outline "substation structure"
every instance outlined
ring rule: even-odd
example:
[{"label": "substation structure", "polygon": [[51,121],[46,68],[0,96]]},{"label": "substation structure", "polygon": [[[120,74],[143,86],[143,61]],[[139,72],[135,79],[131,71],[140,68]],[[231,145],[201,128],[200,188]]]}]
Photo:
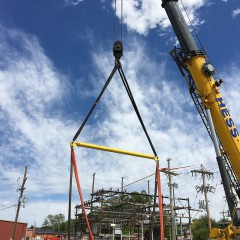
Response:
[{"label": "substation structure", "polygon": [[[113,239],[117,237],[131,239],[152,239],[149,235],[149,232],[153,232],[153,239],[158,239],[159,239],[159,228],[160,224],[159,217],[159,207],[157,203],[154,210],[154,195],[149,194],[136,192],[130,192],[110,189],[110,190],[101,189],[91,193],[91,200],[84,202],[86,211],[87,209],[89,222],[91,226],[93,234],[95,238],[109,238]],[[179,236],[183,234],[182,229],[186,228],[191,231],[191,218],[190,213],[192,209],[189,204],[189,198],[180,198],[179,201],[187,203],[187,206],[176,206],[172,207],[168,204],[163,203],[164,215],[164,223],[165,229],[170,229],[170,234],[173,223],[177,230],[179,227]],[[75,222],[74,227],[75,235],[79,236],[86,233],[87,226],[82,209],[82,205],[80,204],[75,206]],[[176,211],[186,209],[187,216],[183,216],[183,214],[178,214]],[[173,209],[174,214],[171,214],[171,209]],[[174,219],[170,219],[172,215],[174,215]],[[170,198],[162,196],[163,199]],[[185,218],[187,222],[181,220]]]}]

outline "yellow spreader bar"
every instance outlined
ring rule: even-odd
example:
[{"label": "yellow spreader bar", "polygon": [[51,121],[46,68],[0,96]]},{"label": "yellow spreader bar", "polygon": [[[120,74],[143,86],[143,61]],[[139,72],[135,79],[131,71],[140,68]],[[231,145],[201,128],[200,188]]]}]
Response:
[{"label": "yellow spreader bar", "polygon": [[143,158],[152,159],[156,161],[158,161],[158,157],[153,155],[140,153],[136,152],[128,151],[110,147],[97,145],[83,142],[71,142],[70,145],[72,147],[81,147],[94,149],[99,150],[110,152],[112,152],[122,154],[134,156]]}]

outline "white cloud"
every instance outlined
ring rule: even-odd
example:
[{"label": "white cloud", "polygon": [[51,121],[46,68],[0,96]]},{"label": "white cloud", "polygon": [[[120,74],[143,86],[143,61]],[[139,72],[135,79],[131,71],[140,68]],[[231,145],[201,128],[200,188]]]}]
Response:
[{"label": "white cloud", "polygon": [[85,0],[64,0],[65,4],[71,6],[75,6],[79,4]]},{"label": "white cloud", "polygon": [[[189,95],[178,86],[175,81],[171,81],[171,77],[167,76],[164,70],[164,62],[160,63],[154,62],[146,52],[147,47],[141,42],[131,39],[131,43],[134,47],[128,45],[126,48],[135,50],[126,52],[123,58],[122,63],[123,68],[142,116],[161,161],[160,163],[162,167],[166,167],[166,157],[172,157],[172,167],[192,165],[190,169],[199,168],[202,162],[207,169],[217,172],[217,168],[214,151],[211,143],[204,127],[193,105]],[[103,99],[105,111],[105,120],[97,125],[95,132],[101,135],[102,143],[108,146],[140,152],[151,153],[151,150],[133,110],[120,80],[119,77],[115,77],[112,81]],[[105,187],[120,186],[120,180],[123,175],[127,184],[148,175],[154,172],[154,163],[147,160],[124,158],[112,155],[105,155],[104,160],[114,162],[114,167],[118,157],[119,170],[114,173],[114,178],[109,164],[106,169],[99,170],[96,176],[104,174],[105,179],[98,179],[100,187]],[[204,198],[195,192],[195,187],[197,184],[193,177],[187,174],[187,169],[177,180],[180,184],[181,188],[176,190],[178,195],[191,198],[191,204],[193,208],[198,208],[198,202],[194,201],[196,196]],[[102,75],[109,76],[112,63],[112,56],[106,54],[106,52],[100,52],[95,55],[95,64]],[[212,214],[214,218],[219,216],[219,209],[222,209],[222,202],[216,202],[210,194]],[[221,186],[218,186],[218,190],[215,194],[220,198],[224,195]],[[105,183],[104,181],[107,176],[115,182]],[[165,195],[169,195],[166,185],[163,185]],[[146,189],[147,184],[137,185],[139,191],[143,186]],[[217,178],[218,182],[214,182],[215,187],[219,181],[219,176]],[[165,175],[162,182],[166,182]],[[96,59],[102,59],[101,63]],[[97,131],[101,128],[101,132]]]},{"label": "white cloud", "polygon": [[[69,167],[69,143],[79,124],[68,119],[68,115],[64,117],[65,109],[61,106],[61,112],[54,112],[55,106],[65,98],[69,83],[66,78],[58,73],[51,62],[46,56],[36,38],[15,30],[2,28],[0,46],[2,54],[0,61],[0,129],[3,141],[1,148],[0,165],[2,170],[0,177],[8,179],[8,185],[1,189],[2,202],[9,206],[15,204],[18,196],[15,192],[16,178],[23,175],[24,165],[29,164],[28,179],[26,183],[26,193],[30,203],[21,212],[21,220],[32,224],[35,219],[40,226],[47,213],[63,213],[67,216],[67,206]],[[178,76],[176,66],[176,74],[167,75],[165,71],[165,62],[155,62],[147,52],[148,46],[137,39],[131,39],[126,47],[127,51],[122,60],[122,65],[138,107],[160,159],[161,167],[166,167],[166,157],[172,157],[171,167],[179,167],[191,165],[191,169],[199,167],[202,162],[208,170],[217,171],[214,152],[208,136],[195,110],[190,97],[181,87],[182,83],[177,83],[171,79]],[[91,125],[86,127],[78,140],[146,153],[152,152],[124,89],[120,79],[116,74],[93,115]],[[88,199],[91,190],[92,174],[96,173],[96,184],[95,189],[112,187],[116,188],[121,186],[121,177],[124,177],[124,185],[153,173],[155,169],[155,162],[149,160],[84,149],[75,149],[84,197]],[[95,51],[93,57],[94,72],[90,78],[100,80],[99,85],[101,86],[110,73],[114,63],[112,54],[103,50]],[[187,170],[181,170],[182,174],[177,179],[181,187],[175,193],[185,197],[190,197],[192,207],[197,208],[195,184],[194,178],[187,174]],[[219,210],[223,203],[211,199],[213,215],[218,216]],[[14,219],[14,209],[3,210],[2,218]],[[140,190],[147,188],[147,183],[143,182],[139,185],[129,186],[128,190]],[[162,176],[164,194],[168,195],[166,177]],[[74,183],[73,205],[79,201]],[[239,93],[234,91],[230,101],[235,102],[239,97]],[[217,195],[219,199],[224,195],[220,187]],[[233,79],[239,74],[236,70],[232,72]],[[29,212],[34,212],[34,219],[30,216]],[[84,104],[79,105],[84,109]]]},{"label": "white cloud", "polygon": [[[147,35],[148,31],[159,26],[162,28],[166,28],[170,26],[170,23],[164,9],[163,9],[161,5],[161,1],[155,0],[142,0],[138,1],[123,1],[123,21],[127,26],[131,30],[143,35]],[[196,11],[205,4],[203,0],[195,0],[189,1],[191,0],[186,0],[183,2],[189,17],[192,22],[195,26],[203,23],[204,22],[197,17]],[[116,13],[119,18],[121,18],[121,0],[118,0],[116,9],[117,9]],[[183,9],[181,4],[179,3],[180,8],[181,8],[184,15],[185,19],[188,19],[184,10]]]},{"label": "white cloud", "polygon": [[[64,199],[64,201],[54,200],[49,200],[45,199],[41,201],[36,201],[32,202],[30,201],[27,203],[25,208],[21,208],[20,216],[18,221],[25,222],[27,218],[29,223],[33,225],[36,224],[37,228],[41,226],[43,222],[43,220],[48,214],[52,214],[52,215],[61,213],[65,215],[65,220],[67,220],[68,213],[67,208],[68,210],[68,204],[67,199]],[[15,209],[12,209],[12,212],[15,212]],[[31,216],[29,216],[29,213],[31,213]],[[45,211],[40,211],[43,210]]]},{"label": "white cloud", "polygon": [[240,14],[240,8],[236,9],[232,11],[232,16],[235,17]]},{"label": "white cloud", "polygon": [[[2,53],[0,59],[0,107],[1,111],[0,124],[1,137],[2,141],[0,148],[1,152],[0,160],[1,172],[0,178],[9,179],[5,182],[13,188],[1,187],[1,197],[3,201],[9,201],[10,205],[14,205],[18,197],[18,193],[12,194],[14,188],[17,188],[16,182],[17,178],[23,175],[24,170],[24,166],[28,165],[29,167],[25,193],[30,200],[40,196],[52,196],[56,193],[66,194],[67,190],[69,155],[69,143],[72,136],[72,132],[78,127],[71,122],[63,117],[62,113],[56,112],[54,107],[60,107],[65,94],[62,90],[68,92],[68,87],[65,77],[57,73],[52,63],[46,56],[35,37],[13,29],[7,29],[1,26],[1,39],[0,48]],[[2,214],[8,219],[15,219],[6,209]],[[63,183],[62,187],[59,183]]]}]

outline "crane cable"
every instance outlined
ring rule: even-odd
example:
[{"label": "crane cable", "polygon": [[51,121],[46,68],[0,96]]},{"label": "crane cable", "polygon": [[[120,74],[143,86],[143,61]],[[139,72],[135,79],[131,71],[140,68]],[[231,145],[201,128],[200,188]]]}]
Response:
[{"label": "crane cable", "polygon": [[[121,0],[121,10],[120,25],[120,39],[122,43],[123,41],[123,0]],[[115,0],[114,3],[114,41],[118,40],[116,38],[116,27],[117,11],[117,0]]]},{"label": "crane cable", "polygon": [[[116,71],[120,68],[121,64],[119,60],[120,58],[115,60],[115,65],[105,84],[102,89],[98,97],[95,101],[92,107],[86,117],[82,124],[79,128],[72,140],[74,142],[77,138],[81,132],[89,118],[99,101],[103,94],[110,82]],[[114,41],[116,41],[116,24],[117,12],[116,14],[117,8],[117,0],[115,0],[114,12]],[[121,0],[121,26],[120,30],[121,38],[121,42],[122,44],[123,34],[123,0]]]},{"label": "crane cable", "polygon": [[114,41],[116,41],[116,8],[117,10],[116,5],[116,0],[115,0],[114,5],[115,3],[114,8]]},{"label": "crane cable", "polygon": [[190,18],[185,6],[184,5],[182,1],[183,0],[180,0],[181,3],[188,19],[192,29],[193,29],[193,31],[202,49],[203,51],[204,49],[204,53],[205,52],[204,48],[199,36],[198,35],[193,24],[193,22]]}]

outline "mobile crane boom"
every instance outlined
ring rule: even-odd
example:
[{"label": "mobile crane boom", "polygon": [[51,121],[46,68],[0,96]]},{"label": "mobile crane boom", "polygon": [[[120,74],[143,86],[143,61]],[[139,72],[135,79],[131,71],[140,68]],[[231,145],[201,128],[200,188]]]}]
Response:
[{"label": "mobile crane boom", "polygon": [[[225,192],[228,201],[229,209],[233,220],[235,213],[235,204],[232,197],[229,188],[231,188],[229,181],[230,180],[227,176],[225,166],[221,163],[222,157],[226,156],[229,160],[233,173],[236,177],[236,181],[239,185],[240,179],[240,137],[237,129],[231,117],[228,109],[220,93],[219,88],[222,80],[214,80],[213,76],[215,73],[215,69],[209,62],[206,53],[198,48],[191,34],[178,4],[178,0],[162,0],[162,6],[165,10],[180,44],[181,48],[174,58],[178,65],[182,74],[184,69],[186,71],[189,77],[193,80],[194,88],[197,92],[200,99],[200,104],[205,110],[209,108],[213,124],[219,138],[219,140],[223,147],[221,150],[221,156],[217,157]],[[238,188],[236,191],[239,198],[240,193]]]}]

